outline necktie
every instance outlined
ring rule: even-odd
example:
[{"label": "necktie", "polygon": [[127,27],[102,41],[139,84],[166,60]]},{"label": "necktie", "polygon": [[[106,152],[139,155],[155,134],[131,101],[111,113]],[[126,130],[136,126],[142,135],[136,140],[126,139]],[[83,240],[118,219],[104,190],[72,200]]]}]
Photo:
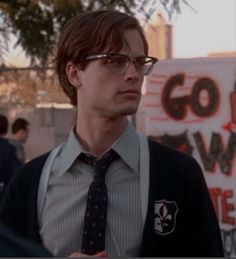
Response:
[{"label": "necktie", "polygon": [[80,160],[93,166],[94,168],[94,179],[90,186],[88,191],[86,208],[84,220],[84,224],[82,240],[82,245],[81,252],[90,255],[92,255],[102,251],[105,249],[105,233],[106,227],[107,205],[108,199],[107,192],[107,188],[105,182],[105,175],[109,166],[118,156],[116,152],[111,150],[102,157],[102,158],[96,161],[95,157],[82,153],[79,158]]}]

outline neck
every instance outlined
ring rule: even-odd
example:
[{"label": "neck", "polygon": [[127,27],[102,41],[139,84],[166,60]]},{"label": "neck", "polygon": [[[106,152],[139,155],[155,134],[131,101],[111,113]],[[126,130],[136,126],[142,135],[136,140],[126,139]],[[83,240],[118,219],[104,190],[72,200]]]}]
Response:
[{"label": "neck", "polygon": [[84,119],[78,115],[77,118],[76,133],[79,139],[85,150],[91,153],[96,156],[99,156],[104,153],[107,149],[111,147],[115,140],[119,137],[126,127],[128,122],[126,117],[118,118],[114,119],[94,118]]},{"label": "neck", "polygon": [[18,135],[19,134],[13,134],[11,137],[12,139],[21,143],[20,139]]}]

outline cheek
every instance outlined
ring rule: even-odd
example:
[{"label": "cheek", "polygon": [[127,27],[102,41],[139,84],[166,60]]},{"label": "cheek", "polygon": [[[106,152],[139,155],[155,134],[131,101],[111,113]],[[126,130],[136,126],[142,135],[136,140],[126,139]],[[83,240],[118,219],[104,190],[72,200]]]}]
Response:
[{"label": "cheek", "polygon": [[142,75],[140,75],[139,80],[140,88],[141,88],[144,80],[144,76]]},{"label": "cheek", "polygon": [[97,97],[101,99],[102,97],[107,98],[113,96],[115,93],[119,88],[121,84],[121,82],[119,83],[118,79],[117,79],[109,73],[101,73],[90,77],[88,80],[86,85],[88,94],[97,95]]}]

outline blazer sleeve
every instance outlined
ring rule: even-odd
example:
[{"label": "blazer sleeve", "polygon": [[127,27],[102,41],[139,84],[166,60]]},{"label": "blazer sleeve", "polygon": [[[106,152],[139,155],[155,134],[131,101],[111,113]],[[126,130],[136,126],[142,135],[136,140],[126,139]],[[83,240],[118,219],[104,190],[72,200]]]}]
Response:
[{"label": "blazer sleeve", "polygon": [[49,154],[48,153],[33,160],[19,168],[14,174],[7,188],[2,201],[0,209],[0,222],[24,237],[36,241],[40,241],[38,220],[37,213],[37,199],[39,183],[42,169],[47,158]]},{"label": "blazer sleeve", "polygon": [[0,211],[0,220],[2,224],[17,232],[23,235],[26,228],[27,216],[26,212],[27,212],[26,206],[27,200],[26,196],[30,194],[27,192],[29,189],[29,184],[27,187],[27,181],[22,177],[24,172],[23,173],[24,168],[20,168],[22,169],[17,170],[10,181],[6,190],[1,204]]},{"label": "blazer sleeve", "polygon": [[210,197],[203,173],[200,167],[197,162],[192,158],[187,168],[187,181],[185,185],[185,221],[188,233],[188,242],[190,247],[187,249],[194,251],[193,256],[216,257],[224,257],[223,247],[222,243],[220,230],[214,207]]}]

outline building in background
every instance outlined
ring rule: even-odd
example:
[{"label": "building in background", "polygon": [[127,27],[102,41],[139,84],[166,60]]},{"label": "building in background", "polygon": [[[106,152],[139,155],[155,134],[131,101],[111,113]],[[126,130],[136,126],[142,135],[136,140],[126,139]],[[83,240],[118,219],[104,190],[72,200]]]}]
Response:
[{"label": "building in background", "polygon": [[223,52],[212,52],[208,53],[208,57],[236,57],[236,51],[227,51]]},{"label": "building in background", "polygon": [[157,58],[162,59],[172,58],[172,43],[173,39],[172,34],[172,25],[168,24],[165,19],[160,13],[156,13],[156,14],[152,20],[150,20],[145,29],[149,46],[149,55]]}]

